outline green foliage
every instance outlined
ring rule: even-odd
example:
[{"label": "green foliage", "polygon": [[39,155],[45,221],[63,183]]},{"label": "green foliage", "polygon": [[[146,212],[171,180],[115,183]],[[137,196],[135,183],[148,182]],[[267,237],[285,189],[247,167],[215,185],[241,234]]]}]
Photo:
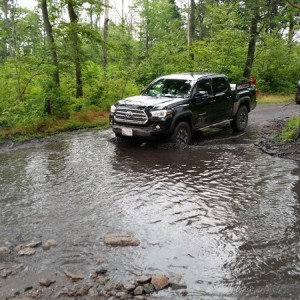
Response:
[{"label": "green foliage", "polygon": [[[0,33],[0,129],[23,128],[34,131],[51,126],[59,130],[60,124],[54,125],[55,120],[61,120],[62,128],[82,128],[90,122],[95,125],[97,121],[74,119],[74,115],[91,116],[91,111],[106,110],[117,100],[140,93],[143,88],[155,78],[163,74],[192,71],[197,72],[204,71],[224,73],[233,81],[241,80],[246,61],[251,17],[255,8],[259,7],[258,37],[252,75],[257,77],[258,89],[263,92],[292,94],[300,77],[300,46],[299,41],[292,41],[287,28],[299,29],[300,21],[294,9],[286,7],[285,1],[216,1],[212,0],[196,1],[196,39],[190,49],[187,42],[188,30],[187,7],[178,8],[175,0],[135,0],[131,12],[119,23],[109,22],[109,36],[104,44],[103,28],[103,1],[89,0],[74,0],[73,4],[79,18],[76,24],[71,24],[64,17],[67,11],[66,1],[48,0],[48,7],[59,62],[60,86],[53,82],[54,69],[50,50],[47,45],[43,30],[43,24],[40,14],[36,11],[29,11],[17,6],[15,10],[9,5],[7,17],[0,10],[0,25],[2,29]],[[76,98],[76,89],[74,57],[78,58],[82,67],[83,97]],[[73,47],[69,34],[73,29],[78,36],[78,47]],[[107,50],[107,67],[103,68],[103,49]],[[51,103],[52,115],[48,117],[46,113],[46,103]],[[130,20],[131,13],[135,14]]]},{"label": "green foliage", "polygon": [[244,52],[241,48],[235,45],[243,45],[244,43],[245,37],[242,32],[236,31],[223,30],[222,36],[217,36],[210,39],[206,39],[195,43],[192,51],[193,51],[195,57],[193,65],[193,70],[196,70],[212,72],[223,73],[227,75],[232,81],[240,81],[242,77],[242,67],[244,62],[245,56]]},{"label": "green foliage", "polygon": [[293,117],[295,118],[290,119],[287,124],[284,128],[281,133],[280,138],[286,141],[294,140],[297,134],[300,127],[300,118],[298,117]]},{"label": "green foliage", "polygon": [[295,44],[288,44],[287,41],[280,38],[276,35],[266,35],[258,47],[258,52],[253,71],[258,79],[258,84],[262,91],[274,93],[289,93],[294,90],[296,84],[300,77],[299,75],[300,63],[299,59],[300,51],[299,45]]}]

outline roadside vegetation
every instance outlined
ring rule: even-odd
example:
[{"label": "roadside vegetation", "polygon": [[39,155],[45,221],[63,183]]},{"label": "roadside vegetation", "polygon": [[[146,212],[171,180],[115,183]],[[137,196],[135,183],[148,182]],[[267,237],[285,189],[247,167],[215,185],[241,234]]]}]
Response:
[{"label": "roadside vegetation", "polygon": [[[256,76],[260,95],[257,102],[263,104],[293,102],[296,85],[300,79],[299,75],[300,63],[300,45],[298,35],[300,26],[299,9],[292,1],[276,0],[268,1],[258,0],[237,1],[155,0],[130,0],[128,8],[123,2],[114,8],[114,1],[60,0],[46,0],[36,1],[36,8],[31,10],[20,6],[16,1],[0,0],[0,24],[2,29],[0,33],[0,143],[7,139],[20,140],[48,135],[67,130],[108,127],[108,112],[111,104],[121,98],[137,94],[153,79],[161,75],[170,73],[206,71],[226,74],[232,82],[241,82]],[[290,123],[286,130],[292,135],[297,120]],[[291,135],[284,133],[283,138]]]}]

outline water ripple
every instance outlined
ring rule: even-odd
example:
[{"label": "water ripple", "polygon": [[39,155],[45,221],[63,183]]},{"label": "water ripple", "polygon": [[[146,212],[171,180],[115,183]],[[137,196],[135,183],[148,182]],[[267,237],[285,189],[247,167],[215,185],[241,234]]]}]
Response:
[{"label": "water ripple", "polygon": [[[59,268],[64,265],[79,265],[89,271],[94,256],[106,257],[115,277],[132,274],[132,270],[166,273],[172,272],[183,274],[193,295],[216,295],[217,291],[224,295],[232,295],[233,289],[238,297],[250,291],[246,288],[262,282],[270,284],[273,279],[287,277],[294,281],[298,278],[300,225],[300,206],[293,187],[298,177],[291,172],[296,167],[291,163],[263,155],[250,145],[195,146],[183,151],[153,147],[145,148],[112,144],[96,133],[88,133],[33,147],[25,147],[0,155],[0,222],[1,242],[7,241],[13,244],[52,237],[60,241],[60,248],[53,252],[54,257],[35,267],[37,272],[50,266]],[[140,247],[127,249],[107,248],[103,242],[104,234],[115,231],[125,231],[133,234],[142,241]],[[33,220],[41,220],[38,224]]]}]

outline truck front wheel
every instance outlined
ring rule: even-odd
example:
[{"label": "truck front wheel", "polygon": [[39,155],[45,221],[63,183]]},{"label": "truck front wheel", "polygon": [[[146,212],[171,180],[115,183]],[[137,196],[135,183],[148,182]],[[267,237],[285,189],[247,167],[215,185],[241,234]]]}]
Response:
[{"label": "truck front wheel", "polygon": [[186,122],[182,122],[178,123],[173,132],[170,138],[170,140],[171,142],[176,144],[185,145],[189,144],[189,143],[191,139],[191,129],[188,123]]},{"label": "truck front wheel", "polygon": [[248,110],[245,106],[241,106],[238,110],[235,116],[231,122],[230,123],[233,130],[237,132],[242,132],[246,129],[248,122]]}]

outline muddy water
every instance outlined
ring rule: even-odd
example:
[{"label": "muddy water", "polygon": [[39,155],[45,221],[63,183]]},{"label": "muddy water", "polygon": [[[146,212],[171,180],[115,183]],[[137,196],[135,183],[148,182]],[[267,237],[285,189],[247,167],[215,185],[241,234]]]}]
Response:
[{"label": "muddy water", "polygon": [[[59,242],[59,246],[47,251],[39,249],[33,257],[20,257],[15,254],[0,257],[0,267],[10,267],[19,263],[25,265],[16,274],[0,281],[0,295],[6,295],[9,290],[37,284],[37,277],[56,275],[58,282],[64,278],[62,271],[67,269],[87,275],[96,268],[94,262],[95,257],[105,258],[110,276],[115,282],[133,279],[132,271],[139,270],[146,274],[161,273],[168,275],[181,274],[188,285],[189,298],[195,299],[264,297],[283,298],[299,297],[300,291],[300,240],[299,169],[293,162],[275,158],[262,154],[249,140],[241,138],[215,143],[200,143],[183,150],[152,145],[140,146],[109,142],[110,131],[77,134],[47,142],[31,143],[0,153],[0,246],[10,246],[53,238]],[[141,239],[141,246],[134,248],[109,248],[103,244],[104,234],[123,230]],[[175,296],[170,292],[164,292],[172,300]]]}]

